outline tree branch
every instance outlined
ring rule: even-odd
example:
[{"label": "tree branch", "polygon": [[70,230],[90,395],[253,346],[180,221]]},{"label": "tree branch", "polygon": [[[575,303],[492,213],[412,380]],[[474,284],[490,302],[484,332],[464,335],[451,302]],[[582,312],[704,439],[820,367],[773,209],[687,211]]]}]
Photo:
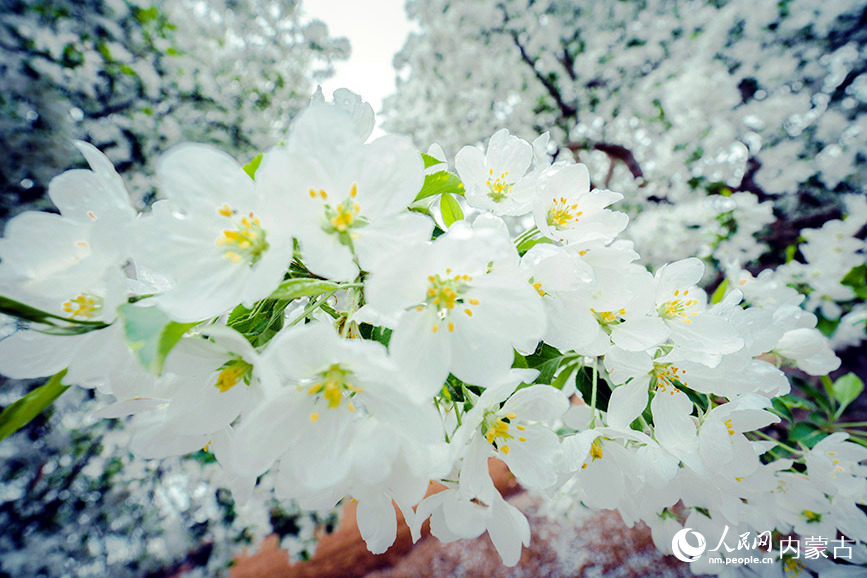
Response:
[{"label": "tree branch", "polygon": [[570,142],[563,145],[574,153],[591,148],[605,153],[614,161],[621,161],[626,165],[635,179],[644,178],[643,172],[633,154],[630,150],[623,146],[604,142],[596,142],[589,145],[575,142]]},{"label": "tree branch", "polygon": [[[536,61],[528,54],[526,49],[520,41],[518,32],[507,28],[510,19],[504,5],[500,4],[499,7],[503,13],[503,22],[504,30],[510,34],[514,43],[519,50],[522,59],[532,70],[536,77],[556,103],[561,112],[561,119],[572,118],[577,117],[577,108],[563,100],[559,90],[550,79],[544,76],[536,67]],[[571,68],[567,68],[567,74],[572,74]],[[568,56],[568,50],[564,53]]]}]

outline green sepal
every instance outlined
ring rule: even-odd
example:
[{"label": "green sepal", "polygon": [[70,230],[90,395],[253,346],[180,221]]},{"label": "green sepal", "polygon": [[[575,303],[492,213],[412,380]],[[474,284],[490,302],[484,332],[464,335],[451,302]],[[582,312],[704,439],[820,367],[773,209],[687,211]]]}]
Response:
[{"label": "green sepal", "polygon": [[150,372],[161,376],[166,357],[172,349],[189,329],[201,322],[181,323],[173,321],[156,307],[142,307],[131,304],[125,304],[118,307],[118,314],[123,323],[125,337],[127,344],[136,355],[144,367]]},{"label": "green sepal", "polygon": [[53,376],[43,385],[37,388],[8,406],[0,414],[0,440],[4,439],[24,426],[42,412],[70,387],[61,383],[67,372],[66,368]]}]

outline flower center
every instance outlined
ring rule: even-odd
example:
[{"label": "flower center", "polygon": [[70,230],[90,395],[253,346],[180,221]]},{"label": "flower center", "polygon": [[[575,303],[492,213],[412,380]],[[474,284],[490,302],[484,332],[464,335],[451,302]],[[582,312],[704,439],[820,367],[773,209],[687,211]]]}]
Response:
[{"label": "flower center", "polygon": [[536,281],[534,277],[532,277],[528,280],[531,285],[537,292],[540,296],[544,297],[547,293],[543,287],[543,283]]},{"label": "flower center", "polygon": [[578,204],[568,205],[565,196],[558,199],[552,199],[553,204],[549,209],[547,215],[547,224],[559,230],[572,229],[578,221],[583,212],[577,210]]},{"label": "flower center", "polygon": [[685,371],[671,364],[655,364],[652,373],[656,378],[658,386],[662,392],[669,391],[671,396],[680,391],[677,386],[687,386],[684,376]]},{"label": "flower center", "polygon": [[222,366],[215,385],[219,389],[220,393],[224,393],[228,391],[238,384],[242,379],[246,385],[249,385],[252,374],[253,366],[240,358],[236,358],[226,363]]},{"label": "flower center", "polygon": [[466,298],[462,295],[470,288],[469,284],[474,278],[468,275],[457,275],[451,276],[451,269],[446,269],[445,276],[433,275],[428,277],[429,282],[426,299],[423,305],[418,305],[417,310],[424,310],[428,305],[436,309],[440,321],[433,325],[432,331],[437,333],[442,322],[448,318],[448,331],[454,332],[454,323],[449,317],[452,310],[459,306],[463,307],[464,313],[469,317],[473,317],[473,312],[470,306],[477,306],[481,302],[475,298]]},{"label": "flower center", "polygon": [[[353,384],[351,380],[353,373],[343,368],[338,364],[333,364],[326,370],[317,374],[315,381],[308,389],[308,395],[320,395],[326,400],[328,409],[335,409],[339,407],[345,395],[349,397],[357,393],[362,393],[363,389]],[[355,412],[355,405],[351,402],[347,402],[347,409]],[[311,413],[311,421],[315,422],[319,417],[319,413]]]},{"label": "flower center", "polygon": [[326,191],[322,190],[316,191],[310,188],[309,193],[312,199],[319,198],[326,202],[324,206],[325,216],[325,222],[322,228],[328,233],[336,233],[339,235],[343,235],[347,233],[352,229],[361,227],[367,224],[366,220],[359,216],[360,212],[360,205],[355,200],[357,193],[357,184],[353,184],[351,188],[349,196],[340,203],[335,206],[327,203],[328,195]]},{"label": "flower center", "polygon": [[[592,462],[603,457],[603,449],[601,441],[602,437],[598,437],[593,440],[591,444],[589,453],[590,461]],[[586,469],[588,465],[586,461],[581,467],[582,469]]]},{"label": "flower center", "polygon": [[506,178],[509,172],[510,171],[505,171],[498,177],[494,178],[493,168],[489,169],[489,179],[485,182],[489,190],[488,195],[494,202],[500,202],[506,198],[512,191],[512,185],[506,182]]},{"label": "flower center", "polygon": [[683,291],[682,297],[679,290],[674,291],[674,299],[665,302],[657,308],[658,314],[665,319],[681,319],[688,324],[692,322],[687,316],[697,316],[698,312],[690,311],[698,302],[698,300],[686,298],[689,292],[689,289]]},{"label": "flower center", "polygon": [[622,308],[617,311],[612,311],[598,312],[591,308],[590,310],[593,314],[597,321],[601,326],[605,326],[615,324],[619,324],[626,311]]},{"label": "flower center", "polygon": [[[505,442],[514,438],[509,428],[513,425],[519,431],[525,431],[525,426],[518,424],[513,424],[512,421],[516,419],[516,414],[511,412],[501,417],[493,413],[487,412],[482,423],[482,432],[488,442],[496,449],[505,454],[510,453],[510,448]],[[526,438],[522,436],[518,436],[518,442],[525,442]]]},{"label": "flower center", "polygon": [[251,211],[247,215],[237,219],[238,212],[231,208],[227,203],[217,210],[221,216],[231,219],[235,229],[225,229],[220,237],[216,241],[216,245],[222,247],[224,252],[224,257],[235,263],[243,262],[251,267],[260,260],[263,254],[269,247],[266,237],[266,232],[262,227],[259,218]]},{"label": "flower center", "polygon": [[69,315],[70,320],[78,317],[82,319],[91,319],[100,313],[103,307],[103,299],[92,294],[83,292],[76,297],[67,301],[62,304],[62,310]]}]

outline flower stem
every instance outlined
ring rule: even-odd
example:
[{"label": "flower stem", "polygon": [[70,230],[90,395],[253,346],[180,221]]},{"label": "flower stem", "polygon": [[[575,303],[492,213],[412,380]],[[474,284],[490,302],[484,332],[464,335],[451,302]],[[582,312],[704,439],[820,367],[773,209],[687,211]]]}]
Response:
[{"label": "flower stem", "polygon": [[520,235],[513,241],[516,247],[536,234],[539,233],[539,229],[535,226],[531,227],[531,228]]},{"label": "flower stem", "polygon": [[590,427],[594,427],[597,414],[596,407],[597,394],[598,376],[598,370],[597,368],[598,358],[594,357],[593,364],[593,372],[592,381],[591,400],[592,418],[591,422]]},{"label": "flower stem", "polygon": [[336,293],[336,290],[322,294],[308,305],[299,316],[287,325],[290,327],[295,325],[307,317],[312,312],[323,304],[332,296]]},{"label": "flower stem", "polygon": [[794,454],[802,454],[803,452],[788,445],[760,431],[754,431],[750,433],[775,443],[779,446]]}]

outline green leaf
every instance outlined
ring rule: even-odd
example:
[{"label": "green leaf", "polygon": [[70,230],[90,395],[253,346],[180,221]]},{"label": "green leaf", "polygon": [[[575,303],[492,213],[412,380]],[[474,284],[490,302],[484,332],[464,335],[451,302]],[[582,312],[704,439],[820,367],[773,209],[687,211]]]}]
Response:
[{"label": "green leaf", "polygon": [[512,367],[515,368],[529,368],[526,358],[515,350],[514,355]]},{"label": "green leaf", "polygon": [[816,328],[826,337],[831,337],[834,333],[839,325],[840,320],[833,320],[827,319],[817,312],[817,323]]},{"label": "green leaf", "polygon": [[431,196],[449,193],[464,196],[464,187],[462,182],[458,176],[447,171],[438,171],[425,176],[424,183],[421,190],[416,196],[415,201]]},{"label": "green leaf", "polygon": [[858,298],[863,299],[867,299],[867,265],[862,264],[852,269],[845,275],[841,281],[841,284],[850,287]]},{"label": "green leaf", "polygon": [[328,281],[316,279],[304,278],[290,279],[283,282],[269,297],[269,299],[282,300],[291,300],[296,298],[313,296],[338,290],[340,288],[338,284]]},{"label": "green leaf", "polygon": [[538,377],[536,378],[535,382],[541,384],[551,384],[562,360],[561,357],[544,362],[535,368],[540,372]]},{"label": "green leaf", "polygon": [[431,167],[439,164],[443,164],[445,161],[440,160],[426,153],[421,153],[422,158],[424,162],[424,168],[427,169]]},{"label": "green leaf", "polygon": [[526,356],[527,363],[530,368],[536,368],[543,363],[551,359],[559,357],[563,355],[559,350],[543,342],[537,348],[533,354]]},{"label": "green leaf", "polygon": [[260,153],[256,156],[249,162],[243,166],[243,170],[249,175],[251,179],[255,179],[255,174],[263,158],[263,153]]},{"label": "green leaf", "polygon": [[[577,371],[575,380],[576,386],[586,404],[590,405],[592,397],[593,367],[582,367]],[[597,376],[597,387],[596,408],[606,412],[611,394],[611,390],[600,376]]]},{"label": "green leaf", "polygon": [[165,360],[171,350],[189,329],[199,324],[199,322],[187,323],[174,322],[156,307],[143,307],[125,303],[118,308],[118,313],[123,323],[126,341],[131,350],[136,354],[140,361],[147,370],[157,375],[161,374]]},{"label": "green leaf", "polygon": [[778,400],[784,404],[789,409],[793,409],[815,410],[817,406],[812,402],[792,394],[786,394],[786,395],[774,398],[774,400]]},{"label": "green leaf", "polygon": [[100,321],[92,321],[67,318],[44,311],[8,298],[0,296],[0,313],[18,318],[23,320],[51,325],[58,325],[52,320],[58,320],[87,328],[80,333],[104,328],[109,325]]},{"label": "green leaf", "polygon": [[798,422],[789,432],[789,439],[795,442],[799,442],[809,447],[813,447],[826,436],[816,425],[808,422]]},{"label": "green leaf", "polygon": [[549,244],[554,242],[546,237],[535,237],[526,239],[519,244],[516,248],[517,252],[522,256],[534,246],[540,244]]},{"label": "green leaf", "polygon": [[772,398],[773,410],[774,413],[790,422],[794,422],[794,418],[790,408],[779,398]]},{"label": "green leaf", "polygon": [[245,307],[240,304],[234,308],[227,319],[227,326],[233,327],[242,321],[247,320],[252,310]]},{"label": "green leaf", "polygon": [[443,387],[445,393],[449,394],[446,397],[451,400],[457,402],[461,402],[465,401],[464,394],[463,382],[452,374],[449,374]]},{"label": "green leaf", "polygon": [[575,369],[575,364],[568,364],[560,371],[555,380],[550,384],[556,388],[562,390],[565,385],[569,379],[574,373]]},{"label": "green leaf", "polygon": [[840,283],[851,287],[864,286],[867,282],[867,265],[862,264],[853,268],[841,279]]},{"label": "green leaf", "polygon": [[804,380],[795,376],[791,378],[792,383],[800,390],[806,394],[818,407],[830,415],[832,413],[830,405],[830,401],[823,391],[810,384]]},{"label": "green leaf", "polygon": [[45,384],[37,388],[8,406],[0,414],[0,440],[4,439],[28,423],[44,410],[70,387],[61,383],[67,372],[66,368],[50,378]]},{"label": "green leaf", "polygon": [[712,294],[711,301],[712,304],[716,304],[722,301],[723,297],[724,297],[729,284],[729,279],[724,279]]},{"label": "green leaf", "polygon": [[392,329],[384,327],[377,326],[373,328],[371,334],[371,338],[387,347],[389,345],[392,333]]},{"label": "green leaf", "polygon": [[864,385],[861,379],[855,374],[850,372],[836,380],[833,384],[833,393],[840,406],[837,412],[838,416],[842,414],[843,409],[858,397],[864,389]]},{"label": "green leaf", "polygon": [[440,208],[443,218],[444,223],[448,228],[455,222],[463,219],[464,217],[462,209],[456,199],[450,194],[443,194],[440,198]]}]

